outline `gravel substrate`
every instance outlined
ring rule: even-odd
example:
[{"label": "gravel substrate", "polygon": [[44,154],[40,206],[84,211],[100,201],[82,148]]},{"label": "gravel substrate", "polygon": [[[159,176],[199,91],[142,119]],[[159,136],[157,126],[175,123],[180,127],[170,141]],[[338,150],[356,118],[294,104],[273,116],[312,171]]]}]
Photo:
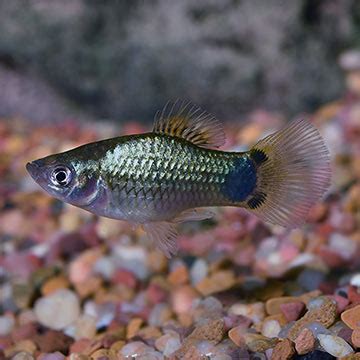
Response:
[{"label": "gravel substrate", "polygon": [[[360,133],[355,126],[335,117],[330,121],[317,121],[331,148],[334,169],[333,186],[323,201],[313,208],[306,224],[301,229],[289,230],[267,225],[240,209],[231,208],[219,209],[214,220],[183,225],[180,230],[180,253],[170,260],[152,248],[141,231],[124,222],[95,217],[91,214],[60,202],[43,193],[26,173],[24,166],[27,161],[116,133],[108,127],[76,125],[72,122],[35,129],[23,120],[0,120],[0,359],[10,358],[18,360],[155,359],[217,359],[360,359],[360,281]],[[250,123],[241,129],[228,128],[228,148],[236,149],[261,137],[265,129],[277,125],[282,121],[266,113],[256,113]],[[120,133],[144,130],[140,125],[131,122]]]}]

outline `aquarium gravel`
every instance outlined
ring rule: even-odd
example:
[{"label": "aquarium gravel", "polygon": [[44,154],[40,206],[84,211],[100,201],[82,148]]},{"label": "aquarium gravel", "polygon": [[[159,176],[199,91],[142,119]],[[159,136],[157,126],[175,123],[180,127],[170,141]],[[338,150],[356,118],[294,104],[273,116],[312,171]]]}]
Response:
[{"label": "aquarium gravel", "polygon": [[[289,230],[266,224],[243,210],[234,208],[219,209],[214,220],[182,225],[179,241],[180,253],[169,260],[161,253],[151,248],[141,230],[133,230],[128,223],[97,217],[80,209],[64,204],[42,192],[26,173],[25,165],[29,160],[112,135],[145,131],[144,127],[134,122],[120,128],[102,125],[83,125],[74,121],[67,121],[61,124],[35,127],[20,119],[0,119],[0,339],[0,359],[30,360],[143,359],[210,359],[214,360],[241,359],[360,359],[360,276],[360,131],[345,121],[315,119],[331,149],[334,176],[332,187],[323,200],[312,209],[306,224],[299,229]],[[283,121],[274,115],[258,111],[243,127],[227,127],[227,149],[240,150],[270,130],[278,127]]]}]

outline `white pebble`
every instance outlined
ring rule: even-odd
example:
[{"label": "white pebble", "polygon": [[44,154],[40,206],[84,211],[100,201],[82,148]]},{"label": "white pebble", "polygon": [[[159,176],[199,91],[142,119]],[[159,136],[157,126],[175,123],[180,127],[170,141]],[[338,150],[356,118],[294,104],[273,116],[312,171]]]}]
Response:
[{"label": "white pebble", "polygon": [[96,319],[96,327],[98,328],[107,327],[111,322],[114,319],[116,311],[116,308],[115,304],[111,303],[96,304],[94,301],[87,301],[84,305],[84,314],[88,315]]},{"label": "white pebble", "polygon": [[113,252],[112,258],[116,266],[116,267],[120,267],[130,271],[130,272],[134,273],[137,278],[142,280],[146,279],[149,275],[149,270],[147,264],[147,255],[143,247],[137,246],[132,246],[118,245],[114,247]]},{"label": "white pebble", "polygon": [[324,327],[324,326],[317,322],[313,322],[306,326],[306,328],[307,328],[313,333],[314,337],[318,337],[319,333],[320,334],[332,335],[331,331]]},{"label": "white pebble", "polygon": [[181,343],[179,338],[177,337],[172,337],[166,342],[165,347],[163,352],[164,356],[168,357],[176,351],[181,347]]},{"label": "white pebble", "polygon": [[14,360],[34,360],[34,357],[29,353],[24,351],[20,351],[22,352],[19,352],[10,359]]},{"label": "white pebble", "polygon": [[237,303],[233,304],[229,309],[229,314],[240,315],[245,316],[249,318],[256,324],[260,322],[264,319],[265,315],[265,313],[264,304],[260,302],[256,302],[256,303],[247,304]]},{"label": "white pebble", "polygon": [[14,326],[15,322],[13,318],[8,316],[0,316],[0,336],[5,336],[9,334],[12,330]]},{"label": "white pebble", "polygon": [[278,321],[276,320],[265,320],[262,327],[262,334],[267,337],[269,338],[273,338],[278,336],[279,332],[281,331],[281,327]]},{"label": "white pebble", "polygon": [[63,329],[73,323],[80,315],[80,304],[77,295],[73,292],[67,289],[61,289],[47,296],[38,299],[35,304],[35,314],[39,323],[51,329],[58,330]]},{"label": "white pebble", "polygon": [[350,281],[350,283],[351,285],[356,287],[360,287],[360,274],[358,274],[360,273],[356,274],[353,276],[352,277]]},{"label": "white pebble", "polygon": [[205,260],[201,258],[198,258],[194,263],[191,268],[190,272],[190,276],[192,285],[196,285],[198,283],[206,277],[208,273],[208,266]]},{"label": "white pebble", "polygon": [[350,238],[339,233],[334,233],[330,235],[329,242],[329,247],[340,255],[342,258],[346,260],[350,260],[354,254],[357,248],[357,244],[356,242],[351,240]]},{"label": "white pebble", "polygon": [[324,334],[318,334],[318,339],[320,343],[324,350],[333,356],[338,357],[343,357],[350,354],[354,353],[354,351],[350,345],[343,339],[337,336]]},{"label": "white pebble", "polygon": [[93,272],[102,275],[105,279],[110,280],[113,275],[115,271],[116,270],[115,265],[111,258],[108,255],[97,260],[94,265]]},{"label": "white pebble", "polygon": [[121,360],[131,359],[142,360],[164,360],[164,356],[162,354],[151,347],[140,341],[135,341],[127,344],[122,348],[120,353],[118,357]]}]

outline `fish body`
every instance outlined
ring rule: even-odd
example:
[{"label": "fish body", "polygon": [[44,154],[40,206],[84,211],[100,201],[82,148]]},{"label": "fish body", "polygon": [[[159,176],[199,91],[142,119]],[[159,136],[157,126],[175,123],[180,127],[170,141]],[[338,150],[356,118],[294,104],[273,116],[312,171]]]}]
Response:
[{"label": "fish body", "polygon": [[308,210],[329,185],[330,175],[327,150],[320,136],[309,122],[300,122],[291,125],[282,131],[262,140],[247,152],[226,152],[214,149],[224,143],[224,134],[219,124],[212,116],[189,104],[177,103],[167,107],[157,115],[153,132],[104,140],[84,145],[66,152],[49,156],[30,163],[26,167],[36,182],[53,196],[98,215],[123,220],[142,225],[149,237],[165,254],[170,255],[176,252],[176,223],[188,220],[200,220],[213,216],[207,208],[215,206],[239,206],[253,211],[265,220],[287,226],[295,225],[302,221]]}]

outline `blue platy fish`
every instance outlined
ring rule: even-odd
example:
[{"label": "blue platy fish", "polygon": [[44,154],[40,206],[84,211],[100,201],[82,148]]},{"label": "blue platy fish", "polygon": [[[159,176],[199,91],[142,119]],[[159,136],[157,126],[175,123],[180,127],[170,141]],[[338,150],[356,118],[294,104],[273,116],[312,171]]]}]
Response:
[{"label": "blue platy fish", "polygon": [[268,222],[288,227],[298,226],[304,221],[310,208],[319,200],[330,184],[330,172],[329,152],[317,129],[307,120],[293,121],[283,129],[262,139],[246,152],[225,152],[216,149],[225,143],[224,127],[211,115],[190,103],[179,101],[168,105],[156,114],[153,132],[114,138],[87,144],[65,152],[48,156],[27,164],[27,170],[36,182],[52,196],[101,216],[128,221],[143,227],[151,241],[168,256],[177,252],[176,224],[190,220],[203,220],[214,215],[207,207],[222,206],[233,206],[246,208]]}]

